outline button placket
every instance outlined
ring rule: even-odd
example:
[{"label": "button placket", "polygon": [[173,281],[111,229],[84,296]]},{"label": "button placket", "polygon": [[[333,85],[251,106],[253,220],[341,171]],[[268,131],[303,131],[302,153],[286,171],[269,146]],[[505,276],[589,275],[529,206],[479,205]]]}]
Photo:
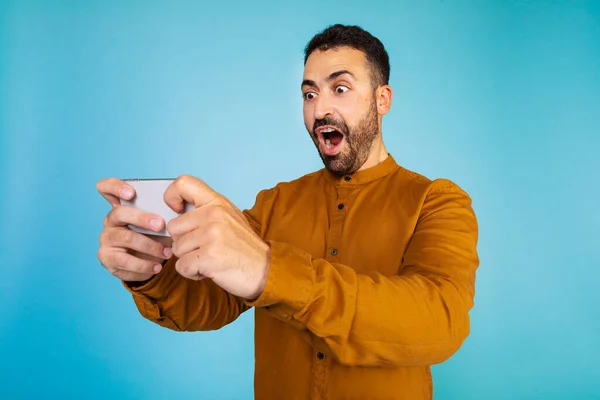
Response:
[{"label": "button placket", "polygon": [[320,351],[316,351],[314,361],[312,364],[311,398],[318,399],[325,398],[326,392],[329,368],[330,362],[328,358]]},{"label": "button placket", "polygon": [[348,188],[342,185],[337,188],[337,197],[334,204],[330,206],[331,218],[330,228],[328,234],[327,249],[326,257],[330,262],[335,262],[339,261],[342,232],[343,225],[346,217],[347,201]]}]

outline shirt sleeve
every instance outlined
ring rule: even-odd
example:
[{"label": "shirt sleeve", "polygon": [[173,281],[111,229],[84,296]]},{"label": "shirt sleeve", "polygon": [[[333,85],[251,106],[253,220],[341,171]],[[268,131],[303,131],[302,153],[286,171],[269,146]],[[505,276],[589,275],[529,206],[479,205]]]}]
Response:
[{"label": "shirt sleeve", "polygon": [[475,274],[479,261],[477,253],[478,227],[469,196],[455,184],[446,180],[436,180],[430,187],[422,207],[412,239],[407,247],[398,274],[393,276],[385,276],[379,273],[358,274],[349,266],[314,258],[305,252],[289,244],[271,241],[271,263],[265,289],[259,298],[246,304],[264,308],[275,317],[310,332],[314,347],[347,366],[407,366],[430,365],[446,361],[462,344],[470,330],[469,312],[473,305]]},{"label": "shirt sleeve", "polygon": [[[122,282],[123,286],[130,292],[139,312],[143,317],[164,327],[178,331],[200,331],[217,330],[234,321],[244,312],[251,307],[240,298],[228,293],[209,279],[204,279],[199,281],[188,279],[180,275],[175,268],[176,259],[175,255],[165,263],[162,271],[148,281],[138,286],[134,283]],[[257,234],[261,235],[263,230],[259,221],[264,208],[263,199],[267,191],[259,192],[253,208],[242,211],[248,222]]]}]

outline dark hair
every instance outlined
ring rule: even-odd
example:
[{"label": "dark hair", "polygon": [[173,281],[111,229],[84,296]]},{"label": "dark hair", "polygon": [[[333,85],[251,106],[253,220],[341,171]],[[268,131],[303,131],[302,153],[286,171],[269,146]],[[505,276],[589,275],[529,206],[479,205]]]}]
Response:
[{"label": "dark hair", "polygon": [[341,47],[349,47],[361,51],[365,54],[367,60],[371,65],[373,72],[373,80],[375,86],[389,83],[390,70],[389,57],[381,41],[359,26],[337,24],[328,27],[313,37],[306,47],[305,52],[304,65],[310,54],[316,50],[323,51],[335,49]]}]

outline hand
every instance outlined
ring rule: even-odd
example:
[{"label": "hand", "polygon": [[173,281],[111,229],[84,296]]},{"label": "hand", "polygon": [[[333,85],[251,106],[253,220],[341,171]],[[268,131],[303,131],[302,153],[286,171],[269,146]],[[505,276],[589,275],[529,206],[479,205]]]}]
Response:
[{"label": "hand", "polygon": [[165,223],[160,216],[144,212],[133,207],[120,204],[119,199],[131,199],[135,193],[134,188],[122,181],[115,178],[101,179],[97,184],[97,189],[100,193],[113,207],[109,214],[104,218],[104,229],[100,235],[100,247],[98,253],[98,258],[101,264],[113,275],[121,280],[135,282],[144,281],[150,278],[162,269],[161,262],[171,257],[172,253],[170,247],[172,238],[157,237],[155,240],[148,236],[131,230],[126,225],[131,224],[160,232]]},{"label": "hand", "polygon": [[229,293],[247,299],[255,299],[263,292],[268,272],[270,248],[254,231],[240,210],[224,197],[214,191],[199,179],[184,175],[177,178],[166,190],[164,200],[175,212],[180,213],[183,209],[185,201],[192,203],[196,208],[170,221],[166,229],[174,239],[173,253],[179,258],[175,265],[176,270],[184,277],[196,280],[209,278]]}]

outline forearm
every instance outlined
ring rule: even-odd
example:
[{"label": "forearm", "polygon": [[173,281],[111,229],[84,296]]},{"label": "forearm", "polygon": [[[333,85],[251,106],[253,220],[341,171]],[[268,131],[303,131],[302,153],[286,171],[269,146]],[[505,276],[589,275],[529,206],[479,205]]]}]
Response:
[{"label": "forearm", "polygon": [[[272,315],[298,328],[310,330],[314,346],[345,365],[372,366],[406,366],[429,365],[444,361],[458,349],[469,333],[469,311],[473,305],[475,274],[479,261],[476,250],[477,238],[477,223],[467,195],[455,186],[441,185],[430,192],[408,246],[403,253],[403,262],[397,275],[385,276],[379,273],[357,274],[352,267],[313,257],[300,249],[285,243],[271,242],[271,264],[265,289],[260,297],[250,305],[266,307]],[[383,270],[374,264],[369,270],[374,271]]]},{"label": "forearm", "polygon": [[197,281],[187,279],[178,274],[174,266],[176,258],[172,258],[165,265],[160,273],[145,283],[138,286],[124,283],[125,287],[132,293],[134,301],[140,313],[143,317],[164,327],[178,331],[203,331],[219,329],[232,322],[249,308],[243,301],[229,294],[208,279]]},{"label": "forearm", "polygon": [[[315,346],[329,352],[343,364],[369,366],[411,366],[436,364],[445,361],[459,348],[469,331],[468,305],[453,285],[420,275],[386,277],[379,274],[358,275],[349,267],[324,264],[317,267],[316,282],[335,286],[326,290],[329,296],[327,300],[337,307],[321,307],[310,300],[308,307],[297,315],[298,319],[313,333]],[[317,287],[315,293],[324,292]]]},{"label": "forearm", "polygon": [[[226,292],[209,279],[197,281],[184,278],[175,269],[176,256],[164,262],[162,271],[145,282],[134,283],[130,282],[122,282],[131,294],[141,315],[147,319],[167,328],[179,331],[200,331],[217,330],[234,321],[244,312],[250,308],[243,300]],[[257,234],[261,234],[261,227],[249,210],[244,212],[248,222]],[[260,208],[256,205],[255,212]]]},{"label": "forearm", "polygon": [[[275,268],[272,280],[281,284],[277,287],[267,288],[268,294],[258,299],[255,305],[266,306],[274,317],[311,332],[315,347],[329,355],[344,365],[355,366],[410,366],[435,364],[444,361],[458,349],[469,332],[469,321],[468,312],[471,303],[467,296],[461,294],[451,282],[416,274],[388,277],[375,273],[368,275],[355,273],[351,267],[327,262],[321,259],[312,260],[297,249],[292,249],[296,254],[296,260],[306,263],[302,268],[296,263],[293,269],[305,271],[305,276],[295,276],[293,285],[285,285],[287,271]],[[285,257],[290,259],[290,247],[284,244],[274,244],[274,252],[286,251]]]}]

